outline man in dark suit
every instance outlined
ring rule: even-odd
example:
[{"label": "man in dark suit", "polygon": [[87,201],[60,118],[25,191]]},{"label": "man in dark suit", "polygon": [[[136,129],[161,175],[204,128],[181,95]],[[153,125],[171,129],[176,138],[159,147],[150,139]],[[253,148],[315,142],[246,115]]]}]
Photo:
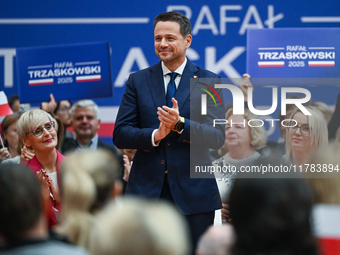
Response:
[{"label": "man in dark suit", "polygon": [[[162,60],[158,64],[130,75],[126,85],[126,89],[122,99],[117,118],[113,135],[113,142],[119,148],[137,149],[133,162],[126,192],[147,197],[165,199],[174,203],[181,213],[185,215],[188,220],[194,247],[200,235],[213,223],[215,209],[221,209],[221,203],[215,179],[190,178],[190,172],[195,171],[195,166],[207,166],[212,164],[209,155],[209,148],[219,149],[224,143],[224,125],[217,125],[213,128],[213,119],[224,119],[224,110],[222,103],[216,106],[210,98],[208,100],[207,115],[201,115],[201,94],[206,92],[198,88],[200,78],[204,78],[205,84],[209,83],[211,87],[220,82],[220,77],[215,74],[193,64],[185,56],[186,50],[191,44],[192,39],[190,21],[183,14],[175,12],[169,12],[158,15],[154,22],[154,41],[156,54]],[[192,77],[192,86],[189,84]]]}]

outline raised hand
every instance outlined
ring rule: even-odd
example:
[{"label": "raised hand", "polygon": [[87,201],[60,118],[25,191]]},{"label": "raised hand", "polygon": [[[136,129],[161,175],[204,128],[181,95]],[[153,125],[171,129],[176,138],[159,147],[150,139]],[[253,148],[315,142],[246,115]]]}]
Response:
[{"label": "raised hand", "polygon": [[54,111],[56,108],[57,104],[54,98],[53,94],[50,94],[50,100],[49,102],[45,102],[41,103],[41,107],[43,111],[44,110],[48,112],[54,112]]},{"label": "raised hand", "polygon": [[1,148],[0,151],[0,160],[4,160],[10,158],[11,156],[9,152],[7,147],[3,147],[5,148]]},{"label": "raised hand", "polygon": [[127,155],[123,155],[124,167],[124,175],[123,179],[126,181],[128,181],[131,169],[133,162],[134,161],[130,161]]},{"label": "raised hand", "polygon": [[29,149],[25,146],[21,149],[20,162],[20,163],[24,162],[33,158],[35,155],[34,151]]},{"label": "raised hand", "polygon": [[250,81],[250,75],[246,73],[247,74],[243,74],[243,79],[240,85],[240,88],[244,95],[244,100],[247,101],[248,101],[248,88],[253,88],[253,86]]},{"label": "raised hand", "polygon": [[157,114],[159,115],[159,119],[166,127],[170,129],[170,130],[174,128],[177,123],[180,119],[179,115],[178,104],[177,100],[174,98],[172,98],[173,106],[172,108],[166,107],[168,106],[158,107],[158,111]]},{"label": "raised hand", "polygon": [[226,220],[227,222],[231,223],[230,213],[229,209],[229,205],[227,204],[222,203],[222,211],[221,209],[222,215],[222,220]]}]

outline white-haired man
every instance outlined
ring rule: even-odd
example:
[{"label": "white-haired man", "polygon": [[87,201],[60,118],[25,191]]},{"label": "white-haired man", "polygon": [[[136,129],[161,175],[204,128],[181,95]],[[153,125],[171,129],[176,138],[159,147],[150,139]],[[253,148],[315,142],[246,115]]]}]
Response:
[{"label": "white-haired man", "polygon": [[72,105],[71,111],[71,124],[75,133],[75,137],[71,138],[65,138],[61,147],[61,150],[63,154],[71,151],[80,150],[87,148],[95,150],[99,148],[105,149],[117,156],[119,155],[115,146],[104,143],[103,141],[99,139],[97,132],[100,126],[99,109],[97,105],[94,101],[90,100],[81,100]]}]

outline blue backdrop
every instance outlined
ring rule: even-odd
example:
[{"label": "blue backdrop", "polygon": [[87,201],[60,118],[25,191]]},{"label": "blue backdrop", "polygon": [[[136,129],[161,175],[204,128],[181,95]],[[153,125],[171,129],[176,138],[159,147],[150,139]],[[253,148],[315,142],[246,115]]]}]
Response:
[{"label": "blue backdrop", "polygon": [[[227,1],[217,0],[208,2],[199,0],[175,1],[170,5],[168,1],[118,1],[106,0],[98,1],[90,0],[62,1],[26,1],[12,0],[2,1],[0,11],[0,90],[4,90],[7,96],[18,93],[15,65],[15,48],[22,47],[103,41],[109,41],[112,48],[112,69],[114,93],[113,97],[94,100],[101,106],[103,123],[114,123],[115,115],[123,93],[128,74],[155,64],[158,60],[153,48],[153,20],[159,13],[173,10],[182,12],[190,18],[192,25],[193,42],[187,57],[195,63],[224,77],[235,78],[240,77],[246,70],[246,32],[248,28],[258,28],[263,29],[291,27],[337,27],[340,21],[339,10],[340,2],[335,0],[323,1],[297,0]],[[312,93],[312,98],[316,101],[323,101],[330,105],[335,103],[338,88],[333,88]],[[256,102],[261,105],[271,105],[271,91],[263,92],[255,90]],[[272,138],[277,138],[277,130]]]}]

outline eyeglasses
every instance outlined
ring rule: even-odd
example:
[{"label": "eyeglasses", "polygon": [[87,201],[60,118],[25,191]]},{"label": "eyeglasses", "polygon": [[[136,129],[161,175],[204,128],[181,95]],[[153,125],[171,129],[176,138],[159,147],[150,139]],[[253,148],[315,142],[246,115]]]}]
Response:
[{"label": "eyeglasses", "polygon": [[32,133],[35,137],[39,137],[43,135],[43,131],[45,131],[42,129],[46,129],[49,132],[53,132],[51,131],[55,130],[55,122],[53,121],[47,123],[43,126],[38,127],[27,133],[27,134]]},{"label": "eyeglasses", "polygon": [[301,133],[305,135],[309,135],[311,130],[310,126],[308,125],[310,124],[304,124],[300,126],[299,125],[293,126],[291,126],[288,128],[289,132],[294,133],[300,128]]},{"label": "eyeglasses", "polygon": [[61,107],[63,108],[59,108],[58,111],[65,112],[69,112],[71,108],[72,107]]}]

